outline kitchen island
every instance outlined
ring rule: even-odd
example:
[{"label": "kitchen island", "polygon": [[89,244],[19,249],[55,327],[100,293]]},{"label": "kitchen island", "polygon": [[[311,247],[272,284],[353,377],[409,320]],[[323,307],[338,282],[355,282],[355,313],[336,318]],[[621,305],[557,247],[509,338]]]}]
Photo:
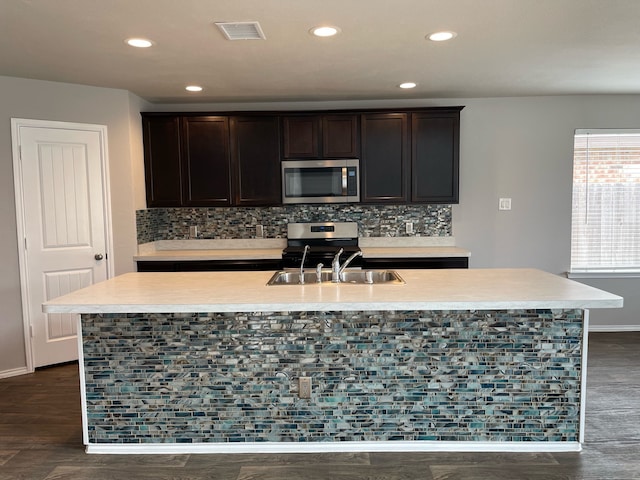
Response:
[{"label": "kitchen island", "polygon": [[[501,450],[538,451],[579,450],[584,438],[584,403],[588,309],[622,307],[622,298],[552,274],[530,269],[455,269],[447,270],[399,270],[406,285],[321,284],[266,286],[271,272],[134,273],[123,275],[47,302],[44,312],[80,314],[84,441],[89,452],[104,453],[365,451],[380,450]],[[299,378],[311,380],[310,398],[302,398]]]}]

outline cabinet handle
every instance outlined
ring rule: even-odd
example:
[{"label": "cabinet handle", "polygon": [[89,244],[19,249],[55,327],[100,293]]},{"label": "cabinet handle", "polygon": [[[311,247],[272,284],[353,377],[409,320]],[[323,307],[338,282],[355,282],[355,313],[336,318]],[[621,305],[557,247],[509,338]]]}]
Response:
[{"label": "cabinet handle", "polygon": [[347,184],[348,186],[347,179],[347,167],[342,167],[342,195],[345,196],[347,195]]}]

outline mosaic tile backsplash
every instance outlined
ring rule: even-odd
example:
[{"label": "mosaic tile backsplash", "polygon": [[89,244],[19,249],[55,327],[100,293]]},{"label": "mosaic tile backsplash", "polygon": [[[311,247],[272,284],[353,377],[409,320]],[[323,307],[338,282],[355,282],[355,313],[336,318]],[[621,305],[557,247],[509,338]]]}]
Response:
[{"label": "mosaic tile backsplash", "polygon": [[451,205],[370,205],[298,205],[277,207],[159,208],[137,210],[136,215],[138,244],[162,240],[172,240],[189,239],[189,226],[197,226],[199,231],[198,238],[207,239],[255,238],[256,225],[264,225],[264,238],[286,238],[286,223],[297,222],[345,221],[356,221],[359,226],[359,236],[366,237],[407,236],[405,229],[405,222],[413,222],[415,232],[410,236],[452,236],[452,224]]},{"label": "mosaic tile backsplash", "polygon": [[[583,320],[581,310],[514,310],[506,311],[425,311],[145,314],[82,314],[89,439],[91,443],[317,442],[419,440],[446,441],[521,441],[525,442],[578,441]],[[297,377],[312,377],[311,399],[299,399]]]}]

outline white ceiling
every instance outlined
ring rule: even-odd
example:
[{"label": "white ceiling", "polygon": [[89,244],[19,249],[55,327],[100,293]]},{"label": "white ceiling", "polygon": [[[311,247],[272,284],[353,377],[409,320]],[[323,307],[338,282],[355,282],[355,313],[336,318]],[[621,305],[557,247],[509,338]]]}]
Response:
[{"label": "white ceiling", "polygon": [[[640,0],[0,0],[0,75],[39,79],[125,89],[153,102],[163,103],[425,98],[442,98],[577,94],[640,94]],[[227,41],[213,23],[222,21],[259,21],[267,40]],[[338,25],[343,32],[335,38],[321,39],[308,34],[309,28],[322,24]],[[450,42],[436,43],[424,39],[426,34],[443,29],[456,31],[458,36]],[[156,42],[151,49],[136,49],[125,45],[124,39],[140,35]],[[190,95],[183,87],[193,83],[202,85],[205,91]],[[400,82],[415,81],[419,87],[409,91],[396,88]]]}]

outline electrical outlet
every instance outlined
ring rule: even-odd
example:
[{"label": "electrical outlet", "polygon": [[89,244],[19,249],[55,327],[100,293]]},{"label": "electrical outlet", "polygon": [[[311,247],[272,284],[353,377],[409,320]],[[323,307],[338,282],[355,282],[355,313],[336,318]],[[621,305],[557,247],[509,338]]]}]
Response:
[{"label": "electrical outlet", "polygon": [[189,234],[190,238],[196,238],[198,234],[198,227],[196,226],[190,226],[189,229]]},{"label": "electrical outlet", "polygon": [[255,234],[256,238],[263,238],[264,236],[264,230],[263,225],[256,225],[256,227]]},{"label": "electrical outlet", "polygon": [[311,398],[311,377],[299,377],[298,380],[299,386],[298,384],[299,389],[298,394],[299,394],[299,398],[303,399],[307,399]]},{"label": "electrical outlet", "polygon": [[500,198],[499,201],[499,210],[511,210],[511,198]]},{"label": "electrical outlet", "polygon": [[413,224],[413,222],[407,222],[405,225],[405,229],[407,234],[410,234],[414,233]]}]

